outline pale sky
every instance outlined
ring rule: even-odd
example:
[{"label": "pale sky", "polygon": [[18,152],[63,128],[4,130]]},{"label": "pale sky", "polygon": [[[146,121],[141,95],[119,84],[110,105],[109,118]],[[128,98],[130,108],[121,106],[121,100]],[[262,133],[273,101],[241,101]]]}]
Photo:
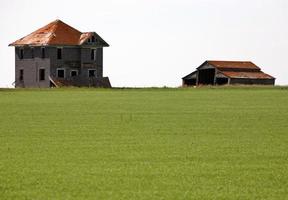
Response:
[{"label": "pale sky", "polygon": [[276,77],[276,85],[288,85],[288,0],[282,0],[79,0],[51,0],[47,1],[33,0],[0,0],[0,87],[11,87],[14,80],[14,47],[8,47],[8,44],[30,33],[54,20],[59,19],[83,32],[95,31],[111,46],[104,49],[104,76],[109,76],[112,86],[121,87],[136,87],[165,86],[176,87],[181,85],[181,78],[191,72],[206,60],[248,60],[253,62],[265,72]]}]

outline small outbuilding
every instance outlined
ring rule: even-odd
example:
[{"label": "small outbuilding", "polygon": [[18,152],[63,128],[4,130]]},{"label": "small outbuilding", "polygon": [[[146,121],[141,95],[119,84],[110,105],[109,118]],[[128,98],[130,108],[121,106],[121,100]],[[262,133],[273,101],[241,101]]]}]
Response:
[{"label": "small outbuilding", "polygon": [[182,85],[185,86],[208,85],[223,85],[237,84],[258,85],[275,85],[275,78],[272,76],[262,72],[260,68],[253,63],[249,61],[206,61],[201,65],[193,72],[182,78]]}]

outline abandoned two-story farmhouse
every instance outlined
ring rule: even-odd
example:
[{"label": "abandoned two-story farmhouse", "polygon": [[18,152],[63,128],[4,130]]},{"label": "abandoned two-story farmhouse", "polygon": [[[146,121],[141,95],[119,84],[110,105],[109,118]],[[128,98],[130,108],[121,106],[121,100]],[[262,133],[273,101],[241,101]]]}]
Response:
[{"label": "abandoned two-story farmhouse", "polygon": [[83,33],[59,20],[56,20],[28,35],[8,45],[15,47],[15,87],[41,87],[45,88],[49,87],[70,86],[106,87],[111,87],[108,77],[103,77],[103,47],[107,47],[109,46],[96,32],[87,32]]},{"label": "abandoned two-story farmhouse", "polygon": [[182,78],[183,86],[208,85],[242,84],[257,85],[275,85],[275,78],[261,71],[261,69],[253,63],[248,61],[206,61],[201,65],[193,72]]}]

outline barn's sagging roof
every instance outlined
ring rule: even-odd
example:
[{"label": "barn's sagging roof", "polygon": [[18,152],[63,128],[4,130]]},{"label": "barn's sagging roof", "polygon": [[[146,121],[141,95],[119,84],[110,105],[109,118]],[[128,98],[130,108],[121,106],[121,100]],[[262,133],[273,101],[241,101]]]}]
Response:
[{"label": "barn's sagging roof", "polygon": [[253,63],[249,61],[206,61],[206,62],[215,67],[221,69],[251,69],[260,70],[260,68]]},{"label": "barn's sagging roof", "polygon": [[252,62],[248,61],[210,61],[208,60],[198,67],[196,71],[193,72],[182,78],[183,79],[196,79],[196,74],[199,69],[207,64],[211,65],[212,66],[218,70],[218,72],[228,78],[255,79],[275,79],[274,77],[262,72],[260,68]]},{"label": "barn's sagging roof", "polygon": [[94,34],[98,36],[100,38],[102,46],[109,46],[103,39],[94,32],[89,32],[83,33],[65,23],[60,20],[55,20],[47,25],[18,40],[10,44],[9,46],[18,46],[29,45],[34,46],[57,45],[81,45],[89,38]]},{"label": "barn's sagging roof", "polygon": [[261,71],[259,72],[241,72],[225,71],[221,71],[221,73],[227,77],[232,78],[243,78],[248,79],[246,78],[255,79],[273,79],[275,78]]}]

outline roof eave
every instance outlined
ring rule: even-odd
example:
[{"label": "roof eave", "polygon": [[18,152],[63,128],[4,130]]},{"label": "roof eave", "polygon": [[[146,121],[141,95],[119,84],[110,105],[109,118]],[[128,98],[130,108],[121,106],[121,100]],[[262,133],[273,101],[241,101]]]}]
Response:
[{"label": "roof eave", "polygon": [[187,78],[187,77],[192,75],[193,74],[198,72],[196,71],[198,70],[194,71],[191,73],[187,75],[182,78],[183,79]]},{"label": "roof eave", "polygon": [[271,79],[275,80],[275,78],[263,78],[249,77],[228,77],[231,79],[253,79],[264,80],[268,80],[266,79],[271,80],[273,80]]},{"label": "roof eave", "polygon": [[[196,68],[197,70],[201,67],[207,63],[208,63],[207,59],[205,62],[200,65],[200,66]],[[214,65],[214,67],[215,67],[215,66]]]}]

